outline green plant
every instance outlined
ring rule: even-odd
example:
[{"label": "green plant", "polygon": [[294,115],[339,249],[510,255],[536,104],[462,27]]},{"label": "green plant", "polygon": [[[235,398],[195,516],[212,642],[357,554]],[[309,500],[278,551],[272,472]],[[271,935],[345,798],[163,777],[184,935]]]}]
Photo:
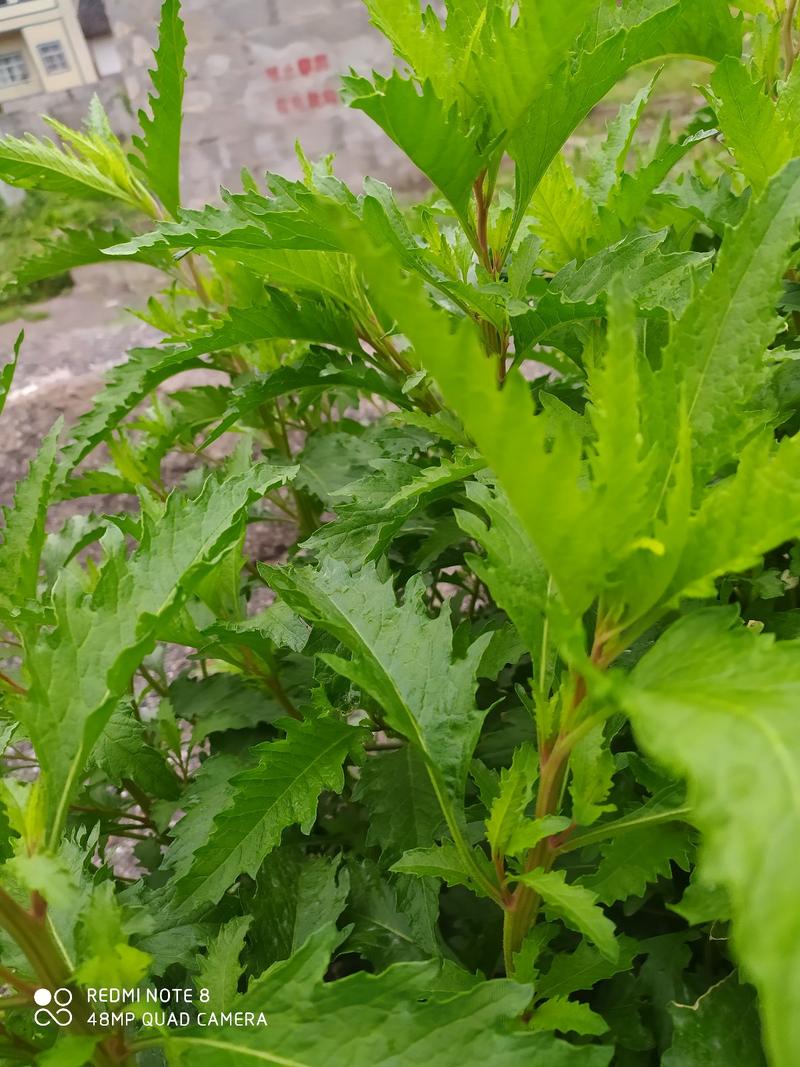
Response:
[{"label": "green plant", "polygon": [[[70,264],[133,257],[164,271],[171,283],[144,314],[166,334],[162,346],[131,353],[64,442],[54,427],[7,512],[0,557],[4,765],[0,814],[0,926],[3,948],[0,1053],[13,1063],[373,1064],[692,1065],[793,1066],[800,1046],[800,964],[794,882],[800,772],[798,619],[800,505],[795,274],[800,218],[794,6],[747,5],[752,56],[741,59],[744,22],[721,0],[643,0],[639,3],[453,0],[445,23],[413,1],[369,0],[370,13],[410,70],[344,80],[348,100],[380,124],[436,186],[433,200],[402,212],[386,185],[368,179],[360,196],[301,154],[303,182],[268,175],[266,196],[251,176],[217,208],[181,210],[178,177],[184,39],[176,0],[165,0],[150,114],[127,156],[96,104],[84,133],[58,128],[65,145],[0,139],[0,176],[11,182],[115,198],[152,221],[147,233],[66,235],[25,269],[42,275]],[[649,142],[636,137],[654,82],[621,107],[602,141],[578,159],[564,146],[595,104],[633,67],[679,53],[708,61],[707,103],[677,137],[663,120]],[[98,1015],[90,996],[95,987],[192,990],[198,1025]],[[139,505],[115,515],[84,515],[47,534],[50,502],[108,492],[129,494]],[[34,986],[71,988],[75,1019],[60,1037],[30,1021]],[[223,384],[158,391],[185,369],[219,371]],[[290,562],[280,565],[258,537],[279,524],[291,532]],[[119,840],[131,842],[134,868],[114,852]],[[176,454],[191,470],[171,484]],[[0,377],[1,404],[16,361]],[[109,462],[87,463],[102,442]]]}]

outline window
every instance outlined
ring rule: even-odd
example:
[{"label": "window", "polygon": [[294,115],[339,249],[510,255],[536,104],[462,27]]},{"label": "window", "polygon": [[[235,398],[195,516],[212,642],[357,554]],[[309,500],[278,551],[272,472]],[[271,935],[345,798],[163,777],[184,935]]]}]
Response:
[{"label": "window", "polygon": [[57,40],[40,43],[37,47],[46,75],[54,75],[70,69],[69,63],[61,42]]},{"label": "window", "polygon": [[29,78],[29,73],[25,58],[21,51],[0,53],[0,88],[6,88],[27,82]]}]

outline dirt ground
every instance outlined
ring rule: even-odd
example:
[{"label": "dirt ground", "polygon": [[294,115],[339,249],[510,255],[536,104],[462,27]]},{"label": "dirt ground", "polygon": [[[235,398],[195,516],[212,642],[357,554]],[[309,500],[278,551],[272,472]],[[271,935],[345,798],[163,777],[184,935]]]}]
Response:
[{"label": "dirt ground", "polygon": [[88,266],[75,273],[75,286],[50,301],[30,306],[29,311],[46,316],[34,321],[20,320],[0,325],[0,363],[7,362],[20,329],[26,333],[12,390],[0,422],[0,503],[7,504],[11,500],[16,482],[24,474],[44,435],[60,414],[69,426],[88,405],[102,383],[104,373],[115,363],[123,361],[128,348],[156,343],[160,334],[125,310],[143,304],[153,288],[154,272],[133,266],[111,273],[103,266]]}]

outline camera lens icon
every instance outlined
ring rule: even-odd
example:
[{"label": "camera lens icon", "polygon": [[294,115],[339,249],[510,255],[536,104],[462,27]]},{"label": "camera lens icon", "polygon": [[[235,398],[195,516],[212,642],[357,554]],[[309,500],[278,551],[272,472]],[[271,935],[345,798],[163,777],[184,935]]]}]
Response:
[{"label": "camera lens icon", "polygon": [[[60,1027],[70,1026],[74,1017],[69,1007],[73,999],[72,991],[66,988],[61,988],[51,991],[45,988],[39,988],[35,990],[33,998],[35,1003],[38,1007],[34,1014],[35,1023],[40,1026],[47,1026],[52,1023]],[[55,1008],[51,1010],[50,1004],[55,1004]]]}]

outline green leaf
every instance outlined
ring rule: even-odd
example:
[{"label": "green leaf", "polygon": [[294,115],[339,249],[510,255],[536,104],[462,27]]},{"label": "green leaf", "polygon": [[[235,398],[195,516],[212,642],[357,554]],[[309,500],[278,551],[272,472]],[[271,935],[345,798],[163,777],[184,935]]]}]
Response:
[{"label": "green leaf", "polygon": [[422,960],[440,956],[436,927],[439,909],[439,884],[431,879],[386,875],[367,861],[350,865],[351,891],[346,917],[354,926],[347,943],[348,950],[360,953],[379,970],[398,962]]},{"label": "green leaf", "polygon": [[113,885],[109,880],[94,888],[87,908],[82,914],[76,937],[76,945],[80,963],[75,976],[79,983],[86,986],[97,986],[106,983],[114,987],[128,988],[138,985],[148,970],[151,956],[129,944],[124,911],[115,897]]},{"label": "green leaf", "polygon": [[648,886],[661,877],[672,878],[672,862],[685,871],[689,870],[693,851],[685,828],[673,823],[651,828],[634,830],[616,837],[609,843],[601,847],[602,857],[595,873],[581,878],[581,884],[595,893],[600,901],[607,905],[635,896],[643,896]]},{"label": "green leaf", "polygon": [[588,385],[591,404],[588,412],[595,432],[590,461],[594,485],[599,496],[598,511],[601,516],[597,536],[605,541],[605,554],[611,558],[632,534],[641,529],[643,515],[657,506],[648,496],[653,479],[653,464],[645,454],[646,447],[641,420],[640,379],[636,320],[633,307],[622,288],[627,284],[622,275],[611,289],[607,348],[603,359],[590,369]]},{"label": "green leaf", "polygon": [[734,156],[739,167],[758,195],[762,192],[770,179],[790,161],[795,154],[791,130],[786,127],[763,84],[756,81],[743,63],[729,56],[719,64],[711,80],[717,119],[727,146]]},{"label": "green leaf", "polygon": [[415,578],[406,589],[403,603],[398,607],[392,581],[381,581],[375,567],[369,564],[355,574],[336,560],[326,558],[320,567],[259,568],[273,589],[300,615],[331,633],[351,652],[351,660],[326,654],[321,657],[335,670],[366,690],[379,705],[388,724],[415,745],[428,763],[437,793],[445,793],[460,803],[463,796],[470,760],[486,713],[475,706],[476,670],[491,635],[485,635],[472,644],[463,658],[454,660],[452,625],[446,612],[431,620],[423,600],[424,586]]},{"label": "green leaf", "polygon": [[166,852],[163,865],[170,873],[171,883],[176,884],[187,874],[193,863],[195,854],[208,840],[216,818],[230,804],[232,794],[231,781],[242,768],[242,761],[240,757],[225,753],[213,756],[201,764],[194,779],[184,792],[180,803],[185,813],[170,831],[172,840]]},{"label": "green leaf", "polygon": [[272,723],[285,717],[286,709],[261,688],[247,684],[240,678],[227,674],[217,674],[201,680],[191,680],[182,675],[170,687],[170,701],[177,716],[193,724],[192,743],[199,745],[212,734],[229,730],[250,729],[262,723]]},{"label": "green leaf", "polygon": [[91,1061],[95,1047],[100,1039],[99,1036],[68,1035],[60,1036],[51,1047],[37,1057],[37,1067],[83,1067]]},{"label": "green leaf", "polygon": [[142,658],[153,648],[157,626],[171,614],[239,534],[252,501],[286,480],[287,472],[257,463],[247,474],[229,476],[223,483],[212,477],[192,500],[173,492],[159,521],[143,515],[143,536],[139,548],[126,560],[122,535],[109,529],[103,539],[108,557],[91,592],[86,590],[82,573],[74,567],[63,571],[53,590],[55,625],[51,633],[26,636],[26,669],[31,680],[28,696],[19,711],[41,763],[53,843],[58,840],[69,803],[92,748]]},{"label": "green leaf", "polygon": [[13,348],[13,357],[9,362],[5,363],[0,371],[0,416],[4,409],[13,380],[17,365],[22,344],[24,340],[24,331],[21,331],[16,338]]},{"label": "green leaf", "polygon": [[[601,6],[602,17],[587,20],[577,56],[569,58],[554,74],[535,101],[530,101],[525,120],[508,149],[517,166],[516,208],[515,223],[520,222],[535,189],[569,137],[596,105],[632,67],[662,56],[685,54],[715,60],[741,53],[742,27],[732,18],[727,4],[722,0],[644,0],[633,7]],[[549,122],[540,121],[540,115],[548,115]]]},{"label": "green leaf", "polygon": [[573,750],[570,762],[570,792],[572,799],[572,819],[578,826],[590,826],[605,813],[614,810],[614,806],[605,802],[612,787],[616,764],[604,736],[604,729],[601,724],[581,738]]},{"label": "green leaf", "polygon": [[547,598],[548,578],[541,560],[501,488],[493,489],[474,481],[466,486],[467,497],[484,512],[489,521],[488,525],[472,512],[456,511],[456,518],[460,528],[484,549],[485,556],[466,555],[466,560],[472,570],[491,592],[494,600],[507,614],[532,656],[536,670],[543,676],[550,666],[541,660],[545,626],[543,609]]},{"label": "green leaf", "polygon": [[711,988],[693,1004],[670,1004],[669,1010],[674,1026],[674,1035],[671,1047],[662,1056],[662,1067],[707,1067],[712,1063],[724,1064],[728,1067],[767,1067],[762,1047],[756,999],[749,987],[740,984],[733,974]]},{"label": "green leaf", "polygon": [[512,839],[524,822],[526,811],[532,799],[533,788],[538,777],[539,764],[538,755],[534,746],[530,744],[519,746],[514,753],[511,766],[502,770],[500,777],[500,791],[493,803],[486,825],[487,838],[493,855],[504,856],[507,852]]},{"label": "green leaf", "polygon": [[[418,279],[404,278],[393,263],[353,236],[353,249],[372,287],[412,343],[419,358],[436,379],[445,400],[458,415],[493,470],[571,612],[581,615],[591,602],[602,570],[602,545],[584,537],[583,531],[593,526],[593,499],[581,483],[582,439],[564,424],[554,439],[552,420],[535,416],[528,386],[520,374],[511,372],[502,391],[497,389],[495,366],[485,356],[475,327],[463,320],[453,332],[448,317],[430,307]],[[541,498],[549,501],[546,509],[539,506]],[[537,495],[530,494],[530,485],[537,485]]]},{"label": "green leaf", "polygon": [[207,366],[184,348],[149,348],[131,350],[127,361],[109,372],[104,390],[95,397],[91,408],[79,418],[72,430],[72,440],[64,450],[64,463],[68,470],[78,465],[100,441],[106,439],[125,417],[151,392],[165,380],[186,370]]},{"label": "green leaf", "polygon": [[315,341],[338,346],[348,350],[359,351],[359,342],[351,319],[329,301],[306,297],[290,297],[273,288],[268,294],[266,301],[250,307],[231,307],[212,333],[192,340],[189,346],[191,353],[198,356],[264,340],[274,339]]},{"label": "green leaf", "polygon": [[[371,754],[360,767],[360,775],[353,798],[366,806],[369,816],[366,843],[380,845],[383,859],[391,863],[406,851],[432,845],[442,817],[424,761],[418,750],[409,744],[395,751]],[[397,805],[397,797],[403,797],[403,804]]]},{"label": "green leaf", "polygon": [[800,488],[800,437],[786,437],[775,447],[772,433],[758,436],[743,449],[736,474],[714,485],[688,523],[685,546],[668,595],[712,596],[713,580],[724,573],[744,571],[760,562],[764,552],[797,535],[800,530],[800,504],[797,499]]},{"label": "green leaf", "polygon": [[692,818],[703,834],[701,865],[704,879],[728,890],[733,918],[733,945],[745,975],[758,987],[762,1009],[766,1045],[776,1067],[790,1067],[800,1044],[800,1022],[792,1006],[800,995],[800,970],[793,885],[785,864],[800,833],[800,738],[796,708],[800,684],[800,661],[796,642],[775,643],[769,636],[758,636],[740,625],[729,611],[704,610],[678,621],[637,665],[623,696],[641,746],[662,764],[688,780]]},{"label": "green leaf", "polygon": [[608,1031],[608,1025],[603,1018],[591,1009],[587,1004],[571,1001],[565,997],[556,997],[545,1001],[536,1007],[529,1027],[535,1032],[557,1031],[563,1033],[577,1033],[583,1035],[600,1036]]},{"label": "green leaf", "polygon": [[607,126],[606,138],[602,146],[592,160],[587,181],[594,200],[599,204],[605,204],[612,190],[619,182],[625,170],[625,164],[643,113],[652,95],[655,85],[660,73],[659,69],[647,85],[638,92],[630,103],[623,104],[614,118]]},{"label": "green leaf", "polygon": [[631,969],[635,958],[644,952],[636,941],[623,937],[618,940],[618,957],[612,961],[586,942],[582,942],[574,952],[557,954],[546,974],[542,975],[537,982],[537,994],[546,997],[565,996],[581,990],[590,990],[599,983]]},{"label": "green leaf", "polygon": [[532,889],[541,897],[546,909],[561,918],[567,926],[579,932],[595,945],[604,957],[610,961],[617,961],[620,949],[615,936],[614,925],[596,904],[597,896],[579,885],[566,883],[564,871],[553,871],[535,870],[519,876],[518,881]]},{"label": "green leaf", "polygon": [[730,917],[730,907],[726,891],[719,887],[708,886],[694,875],[678,904],[668,904],[669,909],[679,915],[691,926],[719,921],[726,922]]},{"label": "green leaf", "polygon": [[83,198],[109,197],[122,200],[134,207],[141,208],[141,204],[132,191],[118,185],[107,169],[88,159],[80,158],[69,150],[60,148],[51,139],[39,139],[28,133],[23,139],[7,135],[0,139],[0,179],[12,185]]},{"label": "green leaf", "polygon": [[462,1067],[465,1047],[471,1059],[498,1067],[573,1067],[608,1067],[612,1049],[576,1049],[550,1036],[528,1034],[510,1024],[527,1005],[531,989],[511,982],[499,981],[466,984],[462,978],[454,990],[450,969],[444,972],[439,962],[400,963],[375,976],[362,972],[334,982],[321,981],[328,962],[319,940],[316,958],[310,955],[314,940],[296,958],[274,966],[235,1004],[238,1010],[265,1011],[270,1025],[258,1028],[199,1030],[164,1039],[168,1052],[190,1067],[241,1067],[252,1062],[275,1062],[304,1067],[324,1067],[344,1061],[352,1067],[403,1067],[413,1060],[437,1067]]},{"label": "green leaf", "polygon": [[180,12],[180,0],[164,0],[159,27],[159,43],[154,55],[157,67],[150,72],[154,92],[147,97],[151,115],[140,110],[138,118],[142,134],[133,137],[133,142],[140,156],[131,158],[169,213],[175,215],[180,205],[180,152],[183,94],[186,72],[183,66],[187,42]]},{"label": "green leaf", "polygon": [[408,403],[395,382],[379,372],[356,361],[352,362],[330,352],[315,352],[298,363],[286,363],[274,370],[255,377],[233,392],[229,409],[222,420],[208,435],[203,444],[204,448],[238,423],[246,419],[263,404],[280,397],[295,394],[305,394],[309,391],[322,393],[336,386],[356,389],[365,394],[383,396],[402,407]]},{"label": "green leaf", "polygon": [[[448,842],[434,847],[414,849],[405,853],[390,869],[396,873],[409,874],[421,878],[432,877],[440,879],[450,886],[464,885],[479,893],[483,890],[475,881],[472,869],[464,861],[459,851],[454,844]],[[486,876],[491,880],[489,864],[484,854],[478,848],[471,850],[477,867],[485,869]]]},{"label": "green leaf", "polygon": [[109,720],[94,749],[93,761],[115,785],[124,787],[126,782],[133,782],[151,797],[177,799],[179,792],[178,781],[162,753],[146,742],[144,724],[135,716],[131,707],[123,704],[117,708]]},{"label": "green leaf", "polygon": [[342,791],[344,783],[343,764],[350,754],[354,756],[364,741],[365,731],[334,719],[320,718],[299,723],[288,719],[281,722],[287,738],[259,745],[255,750],[259,758],[257,766],[238,775],[232,781],[232,801],[216,818],[208,841],[198,849],[192,866],[176,885],[176,901],[182,912],[194,911],[215,903],[243,872],[254,877],[264,858],[279,844],[284,829],[297,823],[308,835],[316,818],[318,800],[324,790]]},{"label": "green leaf", "polygon": [[238,993],[238,985],[243,969],[240,958],[244,949],[246,936],[253,920],[252,915],[245,915],[230,920],[224,924],[209,945],[206,956],[198,957],[199,968],[194,987],[199,991],[204,989],[208,991],[208,1004],[212,1011],[226,1011],[231,1009]]},{"label": "green leaf", "polygon": [[800,227],[800,161],[794,161],[770,181],[762,197],[750,204],[740,226],[725,237],[712,279],[699,291],[675,327],[661,361],[666,368],[674,367],[685,393],[692,434],[694,465],[701,481],[716,473],[722,463],[730,460],[761,415],[747,414],[747,407],[766,376],[765,351],[776,335],[779,322],[773,309],[782,291],[784,277]]},{"label": "green leaf", "polygon": [[31,463],[28,475],[17,486],[13,505],[4,509],[4,523],[0,548],[0,610],[7,619],[14,606],[36,597],[39,575],[40,558],[45,538],[45,522],[56,470],[56,454],[61,426],[60,419],[45,438],[38,453]]},{"label": "green leaf", "polygon": [[[46,278],[52,277],[84,265],[107,261],[105,250],[127,239],[130,235],[121,228],[106,230],[93,226],[81,230],[65,229],[54,237],[37,237],[37,246],[32,253],[14,262],[11,269],[10,283],[5,289],[18,289]],[[144,251],[135,255],[132,259],[155,266],[169,267],[169,261],[165,256]]]},{"label": "green leaf", "polygon": [[297,952],[311,935],[338,920],[347,903],[351,880],[348,869],[343,867],[340,856],[307,854],[297,846],[285,845],[271,853],[258,872],[254,888],[243,890],[243,898],[252,913],[252,926],[248,937],[252,955],[262,968]]},{"label": "green leaf", "polygon": [[424,82],[421,87],[394,71],[391,77],[385,79],[376,74],[372,82],[365,78],[352,76],[342,79],[349,105],[368,114],[445,195],[464,221],[468,221],[468,207],[474,182],[487,163],[487,156],[476,148],[481,128],[463,129],[460,124],[456,107],[449,107],[439,98],[430,82]]},{"label": "green leaf", "polygon": [[544,264],[548,269],[556,271],[572,261],[582,262],[586,257],[587,245],[596,228],[593,205],[584,187],[577,182],[575,176],[563,154],[556,157],[539,184],[530,205],[533,232],[542,240],[544,249]]}]

